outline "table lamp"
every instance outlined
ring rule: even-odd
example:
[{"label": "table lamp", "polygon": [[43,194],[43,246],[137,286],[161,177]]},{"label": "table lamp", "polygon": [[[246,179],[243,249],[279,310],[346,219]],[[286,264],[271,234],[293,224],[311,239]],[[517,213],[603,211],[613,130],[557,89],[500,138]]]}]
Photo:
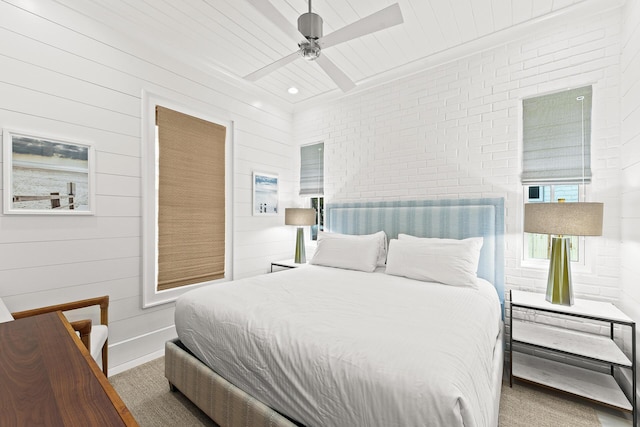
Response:
[{"label": "table lamp", "polygon": [[303,226],[316,225],[316,211],[312,208],[285,208],[285,225],[293,225],[298,226],[294,263],[306,263],[304,236]]},{"label": "table lamp", "polygon": [[546,295],[546,300],[554,304],[573,305],[573,294],[570,263],[570,238],[565,236],[602,236],[603,203],[566,202],[561,198],[557,203],[525,203],[524,218],[524,231],[529,233],[548,234],[555,235],[552,239],[549,271]]}]

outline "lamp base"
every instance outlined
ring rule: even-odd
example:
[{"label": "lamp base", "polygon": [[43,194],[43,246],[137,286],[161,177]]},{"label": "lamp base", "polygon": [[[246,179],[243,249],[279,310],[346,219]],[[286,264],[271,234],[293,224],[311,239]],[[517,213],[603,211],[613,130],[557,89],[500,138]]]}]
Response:
[{"label": "lamp base", "polygon": [[296,246],[295,253],[294,262],[297,263],[302,264],[306,263],[305,247],[304,238],[304,232],[303,227],[298,227],[297,232]]},{"label": "lamp base", "polygon": [[548,279],[546,295],[546,300],[554,304],[566,305],[568,306],[573,305],[574,301],[571,276],[570,243],[570,238],[566,237],[553,237],[552,240],[551,254]]}]

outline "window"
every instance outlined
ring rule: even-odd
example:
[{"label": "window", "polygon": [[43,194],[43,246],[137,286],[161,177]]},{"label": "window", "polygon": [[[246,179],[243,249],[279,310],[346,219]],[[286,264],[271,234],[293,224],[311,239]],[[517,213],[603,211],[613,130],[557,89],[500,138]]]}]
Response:
[{"label": "window", "polygon": [[591,179],[590,158],[591,120],[591,108],[592,88],[585,87],[523,100],[523,164],[522,183],[526,185],[536,184],[589,183]]},{"label": "window", "polygon": [[143,179],[144,197],[143,302],[145,307],[171,301],[191,287],[215,281],[230,279],[230,250],[231,204],[229,200],[230,188],[230,144],[232,128],[231,123],[213,119],[188,111],[165,100],[159,101],[149,94],[145,99],[144,164]]},{"label": "window", "polygon": [[225,277],[225,221],[225,149],[226,127],[163,107],[156,106],[156,116],[158,159],[158,240],[157,244],[158,260],[157,291],[219,279]]},{"label": "window", "polygon": [[311,241],[317,241],[318,232],[324,230],[324,198],[320,196],[321,197],[311,197],[311,207],[316,210],[316,225],[311,226]]},{"label": "window", "polygon": [[[525,203],[545,203],[556,202],[560,199],[564,199],[567,202],[576,202],[580,201],[579,194],[580,186],[575,184],[569,185],[528,186],[525,196]],[[540,259],[544,260],[550,258],[551,240],[551,235],[532,233],[524,233],[525,238],[524,242],[526,259]],[[580,241],[578,236],[571,236],[570,260],[577,263],[580,259]]]},{"label": "window", "polygon": [[[585,201],[586,185],[591,182],[590,156],[592,88],[589,86],[523,100],[523,166],[522,181],[525,192],[524,203],[552,203],[564,198],[566,202]],[[551,236],[524,232],[524,256],[525,260],[550,259]],[[582,261],[581,255],[584,251],[584,239],[574,236],[571,239],[571,260],[575,262]]]},{"label": "window", "polygon": [[300,150],[301,156],[300,183],[300,195],[304,196],[323,195],[324,189],[324,143],[318,143],[310,145],[302,146]]},{"label": "window", "polygon": [[300,150],[301,159],[300,178],[300,195],[310,197],[310,206],[317,210],[316,225],[311,226],[311,240],[317,240],[318,232],[323,230],[324,222],[324,200],[323,196],[324,188],[324,143],[317,143],[309,145],[302,146]]}]

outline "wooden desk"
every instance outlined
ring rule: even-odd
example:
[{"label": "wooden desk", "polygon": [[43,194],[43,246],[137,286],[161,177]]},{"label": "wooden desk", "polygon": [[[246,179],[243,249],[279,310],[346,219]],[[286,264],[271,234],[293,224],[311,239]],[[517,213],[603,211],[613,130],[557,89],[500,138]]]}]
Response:
[{"label": "wooden desk", "polygon": [[0,324],[0,426],[101,426],[139,426],[62,314],[58,312],[30,317]]}]

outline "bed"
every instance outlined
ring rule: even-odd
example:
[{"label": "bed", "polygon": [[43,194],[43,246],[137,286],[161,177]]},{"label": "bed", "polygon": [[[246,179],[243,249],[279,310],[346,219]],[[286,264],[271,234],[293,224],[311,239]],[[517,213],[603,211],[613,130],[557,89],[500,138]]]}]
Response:
[{"label": "bed", "polygon": [[[502,322],[504,286],[503,256],[504,208],[502,199],[458,199],[391,202],[328,204],[325,214],[327,229],[337,236],[364,236],[347,240],[353,245],[382,230],[389,240],[387,265],[366,272],[321,264],[200,288],[181,297],[176,304],[176,326],[179,338],[166,344],[165,374],[171,385],[179,390],[221,426],[359,426],[427,425],[442,426],[497,426],[503,359]],[[438,238],[439,252],[447,252],[447,238],[459,241],[481,241],[476,257],[477,279],[472,286],[448,286],[411,275],[424,273],[420,268],[405,275],[407,261],[434,243],[424,237]],[[345,245],[327,237],[319,244],[314,260],[322,261],[327,250]],[[362,255],[370,245],[357,252]]]}]

